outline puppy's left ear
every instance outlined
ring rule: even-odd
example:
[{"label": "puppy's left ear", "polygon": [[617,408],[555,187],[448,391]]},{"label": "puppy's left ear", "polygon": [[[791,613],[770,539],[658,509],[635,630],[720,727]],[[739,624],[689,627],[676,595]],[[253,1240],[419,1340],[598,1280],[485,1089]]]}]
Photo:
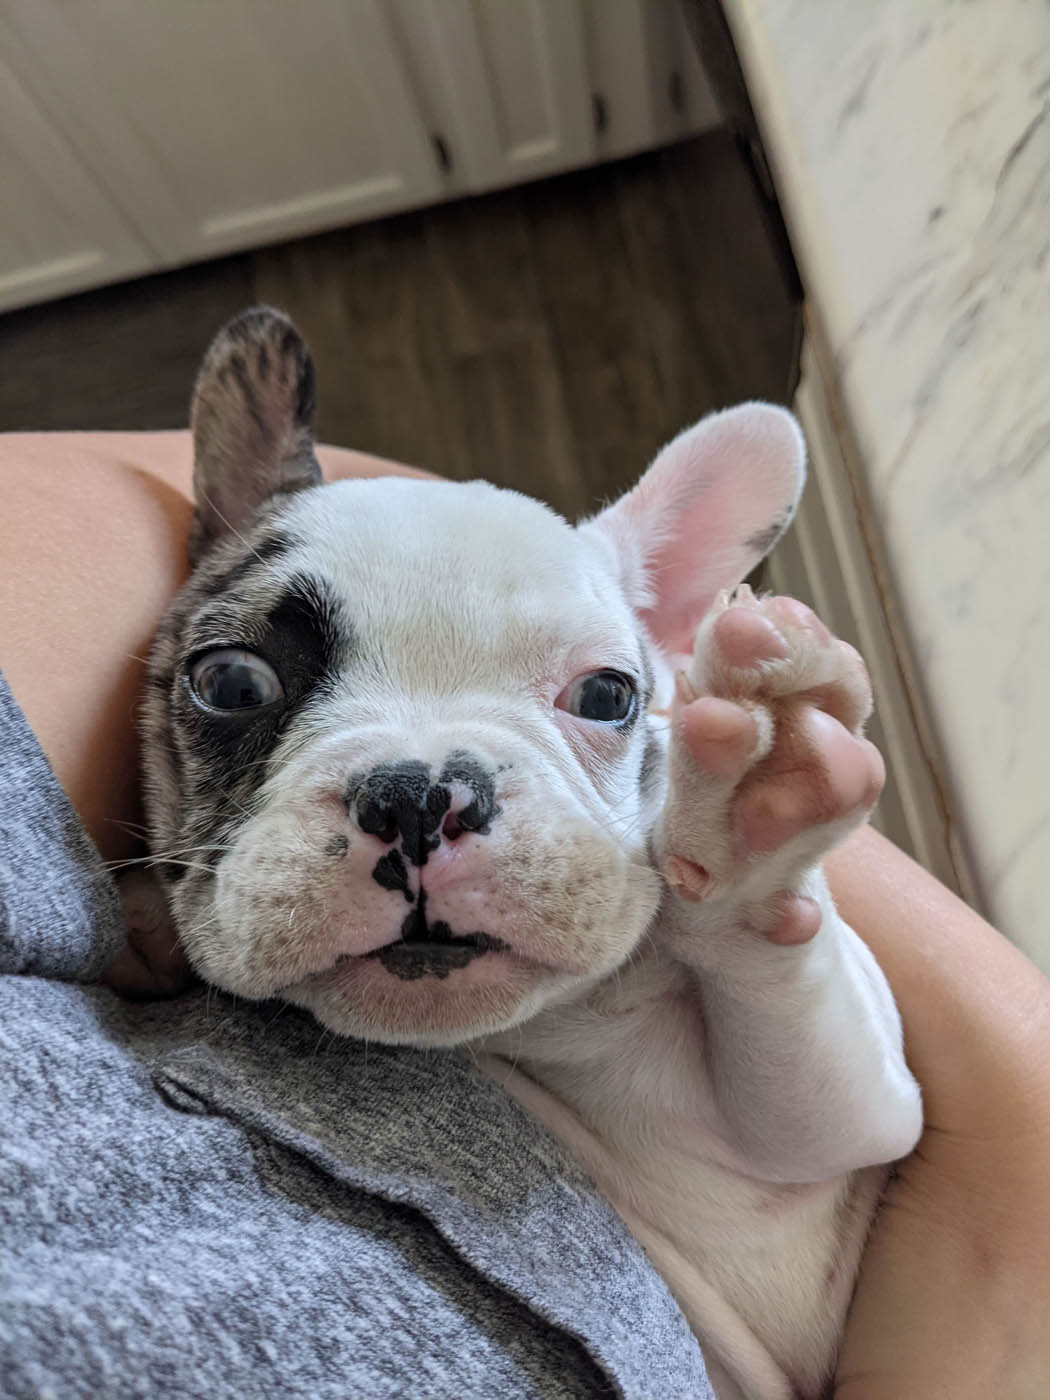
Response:
[{"label": "puppy's left ear", "polygon": [[208,349],[195,384],[191,408],[194,455],[193,487],[197,509],[190,541],[190,555],[195,563],[213,542],[240,527],[245,518],[268,498],[321,484],[322,473],[314,452],[315,374],[311,356],[289,318],[269,307],[256,307],[241,314],[221,329]]},{"label": "puppy's left ear", "polygon": [[580,528],[599,533],[615,552],[623,586],[655,639],[669,654],[691,652],[698,623],[721,590],[735,587],[773,547],[793,519],[805,479],[805,444],[797,421],[787,410],[758,401],[709,416],[675,438],[659,454],[635,488]]}]

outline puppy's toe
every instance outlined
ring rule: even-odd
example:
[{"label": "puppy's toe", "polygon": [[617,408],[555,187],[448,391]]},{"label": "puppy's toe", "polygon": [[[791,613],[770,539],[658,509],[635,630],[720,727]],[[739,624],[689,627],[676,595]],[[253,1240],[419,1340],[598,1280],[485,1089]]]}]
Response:
[{"label": "puppy's toe", "polygon": [[679,717],[680,734],[687,750],[696,763],[709,775],[723,781],[736,781],[742,776],[751,762],[759,741],[759,731],[753,714],[743,707],[730,701],[714,697],[703,697],[682,708]]},{"label": "puppy's toe", "polygon": [[885,779],[885,768],[879,751],[869,741],[855,737],[831,716],[808,706],[799,706],[789,727],[782,726],[773,752],[747,777],[734,798],[732,820],[735,834],[747,851],[772,852],[805,830],[835,822],[874,806]]},{"label": "puppy's toe", "polygon": [[738,669],[751,670],[764,661],[785,659],[789,653],[788,642],[771,619],[751,607],[733,606],[717,617],[713,630],[713,641],[723,665]]}]

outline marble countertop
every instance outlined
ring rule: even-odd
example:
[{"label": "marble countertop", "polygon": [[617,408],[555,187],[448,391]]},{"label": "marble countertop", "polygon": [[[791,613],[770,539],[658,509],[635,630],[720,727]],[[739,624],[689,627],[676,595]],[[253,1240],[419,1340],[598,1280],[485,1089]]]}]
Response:
[{"label": "marble countertop", "polygon": [[1050,11],[1043,0],[726,0],[726,9],[807,291],[826,347],[836,397],[856,443],[888,564],[948,769],[951,808],[971,859],[981,901],[997,924],[1050,971]]}]

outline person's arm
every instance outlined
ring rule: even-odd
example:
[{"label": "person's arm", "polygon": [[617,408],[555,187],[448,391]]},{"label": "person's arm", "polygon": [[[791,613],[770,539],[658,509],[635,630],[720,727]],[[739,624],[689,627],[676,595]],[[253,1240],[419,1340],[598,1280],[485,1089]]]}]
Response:
[{"label": "person's arm", "polygon": [[[139,823],[137,710],[146,657],[154,630],[189,568],[185,547],[191,515],[192,448],[189,432],[12,434],[0,436],[0,666],[63,787],[105,859],[128,857],[139,843],[129,824]],[[422,473],[361,453],[321,446],[317,452],[328,477]]]},{"label": "person's arm", "polygon": [[1050,984],[1024,956],[943,886],[873,830],[863,829],[828,859],[828,874],[841,913],[865,938],[887,974],[902,1013],[909,1063],[923,1087],[926,1127],[918,1148],[900,1167],[883,1203],[864,1261],[838,1370],[837,1400],[1040,1400],[1050,1395]]}]

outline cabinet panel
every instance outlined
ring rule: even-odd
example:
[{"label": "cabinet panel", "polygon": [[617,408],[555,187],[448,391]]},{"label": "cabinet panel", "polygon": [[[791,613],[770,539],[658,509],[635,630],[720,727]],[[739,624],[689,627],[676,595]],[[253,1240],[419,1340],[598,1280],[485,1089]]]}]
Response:
[{"label": "cabinet panel", "polygon": [[454,161],[453,178],[464,189],[492,188],[585,164],[595,157],[594,127],[580,0],[409,0],[390,0],[414,68],[422,74],[430,105],[444,125]]},{"label": "cabinet panel", "polygon": [[25,304],[131,274],[147,267],[156,256],[124,222],[23,88],[14,74],[0,63],[0,309]]},{"label": "cabinet panel", "polygon": [[549,34],[544,8],[534,0],[507,6],[503,0],[471,0],[471,8],[491,96],[497,137],[509,163],[520,163],[538,156],[549,156],[565,144],[566,136],[560,124],[554,81],[553,35]]},{"label": "cabinet panel", "polygon": [[717,107],[685,23],[679,2],[662,0],[581,0],[585,42],[592,86],[601,108],[596,150],[602,158],[620,157],[718,124]]},{"label": "cabinet panel", "polygon": [[373,0],[312,0],[308,7],[277,0],[162,0],[146,5],[134,0],[10,0],[5,9],[11,40],[44,101],[61,116],[65,133],[108,179],[111,193],[169,262],[209,254],[427,201],[442,193],[429,139],[401,72],[383,8]]}]

